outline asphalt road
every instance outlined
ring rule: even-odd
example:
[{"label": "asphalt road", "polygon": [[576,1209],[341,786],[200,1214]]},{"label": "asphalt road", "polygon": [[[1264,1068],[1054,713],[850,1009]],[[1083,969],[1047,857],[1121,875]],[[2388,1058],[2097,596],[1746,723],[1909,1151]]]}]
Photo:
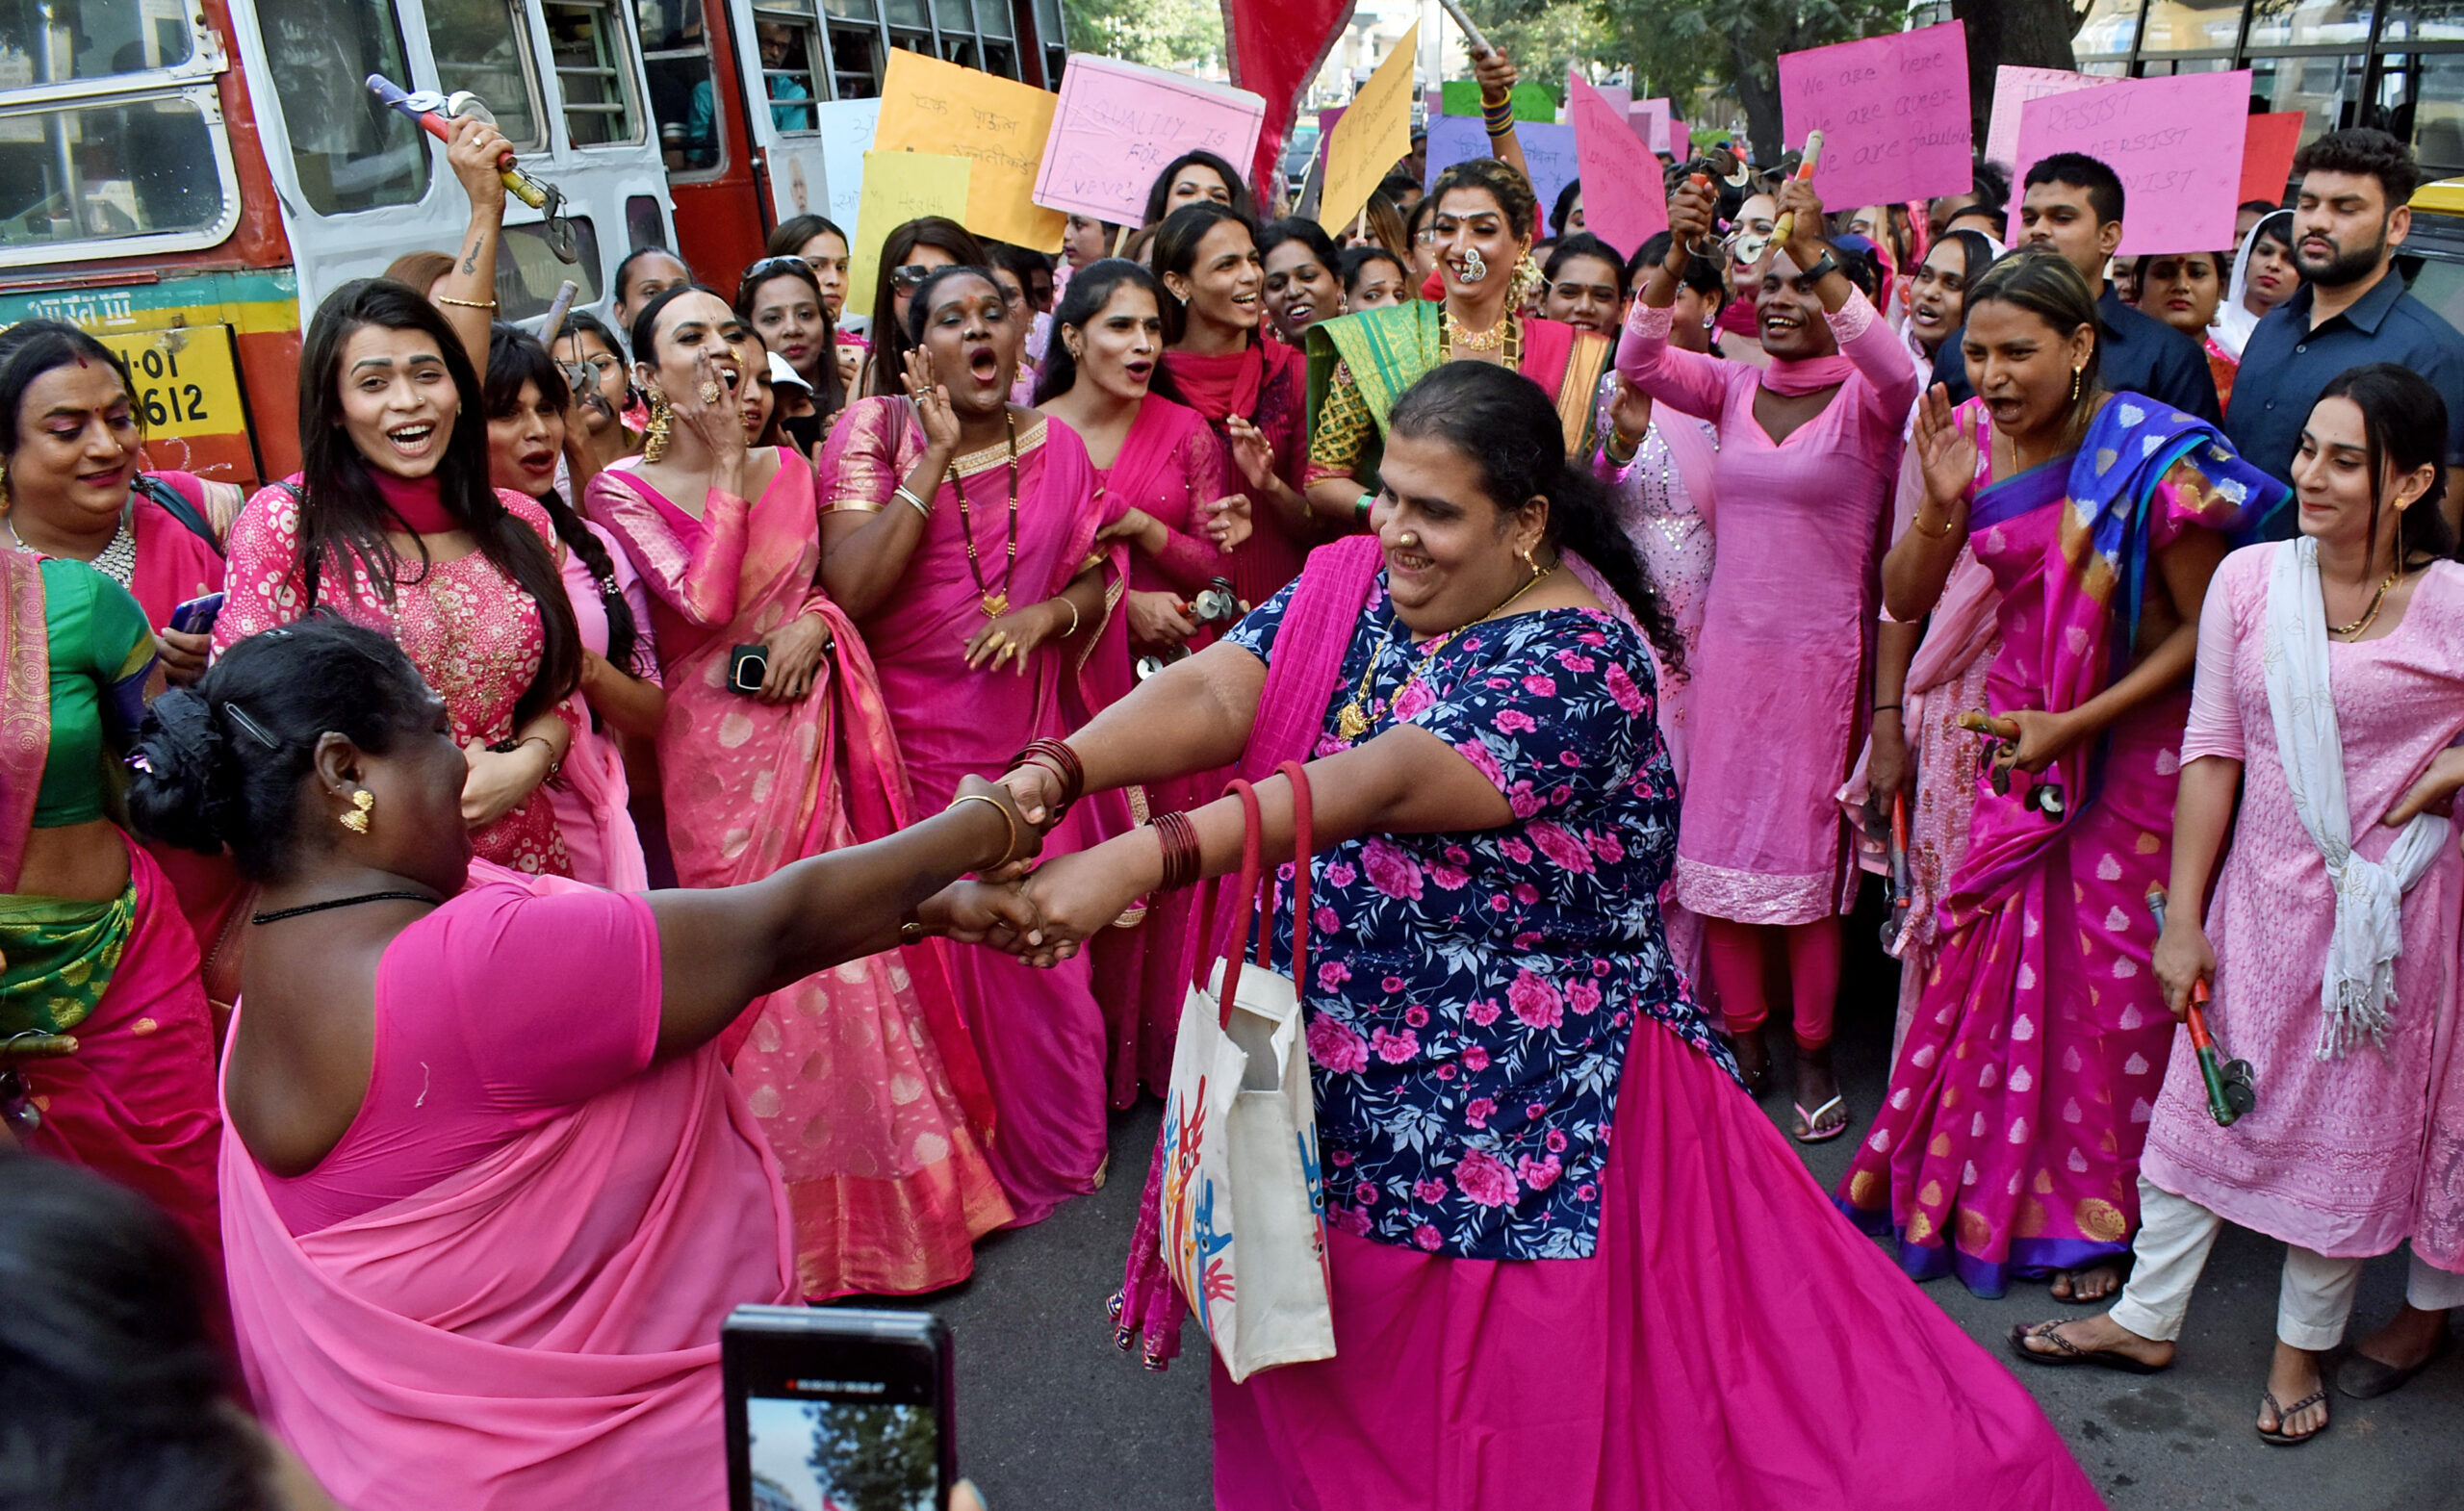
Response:
[{"label": "asphalt road", "polygon": [[[958,1339],[961,1457],[995,1511],[1078,1511],[1082,1508],[1201,1511],[1210,1504],[1211,1457],[1202,1339],[1192,1328],[1181,1362],[1156,1375],[1115,1348],[1102,1303],[1116,1285],[1161,1110],[1151,1101],[1115,1118],[1111,1183],[1035,1228],[996,1236],[980,1246],[976,1277],[931,1299]],[[2397,1394],[2369,1403],[2333,1396],[2330,1431],[2300,1448],[2268,1447],[2252,1431],[2271,1349],[2282,1248],[2244,1231],[2228,1229],[2206,1269],[2174,1369],[2153,1377],[2011,1366],[2036,1394],[2115,1511],[2259,1508],[2286,1511],[2423,1511],[2464,1506],[2464,1351],[2450,1356]],[[1837,1063],[1853,1111],[1871,1110],[1885,1090],[1893,985],[1878,956],[1852,961],[1839,1015]],[[1997,1355],[2012,1324],[2067,1313],[2038,1285],[1989,1302],[1943,1279],[1926,1293]],[[2355,1310],[2354,1338],[2392,1315],[2402,1297],[2402,1255],[2372,1262]],[[1845,1168],[1852,1140],[1806,1150],[1813,1172],[1834,1185]],[[1766,1095],[1765,1108],[1785,1127],[1789,1101],[1784,1084]],[[1942,1484],[1943,1504],[1956,1505],[1961,1486]]]}]

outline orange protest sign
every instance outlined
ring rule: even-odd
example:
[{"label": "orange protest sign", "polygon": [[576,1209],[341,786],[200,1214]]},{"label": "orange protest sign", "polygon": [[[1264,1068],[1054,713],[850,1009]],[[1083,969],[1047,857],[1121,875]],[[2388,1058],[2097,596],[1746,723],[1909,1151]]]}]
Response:
[{"label": "orange protest sign", "polygon": [[1043,251],[1059,250],[1066,218],[1034,203],[1032,195],[1054,116],[1058,96],[1034,87],[901,49],[893,49],[883,84],[881,112],[873,147],[874,154],[908,151],[962,157],[972,160],[964,225],[975,234]]}]

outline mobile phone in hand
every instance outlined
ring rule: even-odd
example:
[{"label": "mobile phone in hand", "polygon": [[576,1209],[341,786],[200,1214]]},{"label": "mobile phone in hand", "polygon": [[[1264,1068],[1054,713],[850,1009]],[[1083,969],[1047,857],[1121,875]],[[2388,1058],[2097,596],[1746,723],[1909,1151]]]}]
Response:
[{"label": "mobile phone in hand", "polygon": [[956,1480],[951,1336],[937,1318],[923,1312],[746,1305],[734,1309],[721,1337],[731,1511],[772,1511],[783,1507],[896,1507],[903,1511],[946,1511]]},{"label": "mobile phone in hand", "polygon": [[226,599],[226,593],[218,591],[179,603],[172,612],[167,627],[179,633],[202,633],[210,631]]}]

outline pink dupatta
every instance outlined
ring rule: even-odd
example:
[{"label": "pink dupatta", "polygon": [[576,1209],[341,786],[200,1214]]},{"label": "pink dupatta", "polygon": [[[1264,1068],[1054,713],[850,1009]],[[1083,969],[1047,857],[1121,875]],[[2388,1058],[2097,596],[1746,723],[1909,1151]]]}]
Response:
[{"label": "pink dupatta", "polygon": [[21,551],[0,552],[0,892],[14,892],[28,842],[50,741],[47,597],[37,559]]}]

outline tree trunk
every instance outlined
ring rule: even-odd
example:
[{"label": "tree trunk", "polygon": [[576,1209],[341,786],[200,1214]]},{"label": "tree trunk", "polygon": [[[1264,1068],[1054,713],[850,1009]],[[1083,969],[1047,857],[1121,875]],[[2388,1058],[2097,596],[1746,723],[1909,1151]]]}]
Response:
[{"label": "tree trunk", "polygon": [[1753,55],[1733,38],[1731,42],[1733,58],[1732,84],[1747,119],[1747,130],[1756,162],[1775,166],[1785,149],[1783,117],[1775,72],[1767,81],[1760,70],[1771,67],[1776,54]]},{"label": "tree trunk", "polygon": [[1983,143],[1989,122],[1997,65],[2032,66],[2068,70],[2077,67],[2071,41],[2081,18],[2068,0],[1953,0],[1953,16],[1964,23],[1969,63],[1972,127],[1976,141]]}]

